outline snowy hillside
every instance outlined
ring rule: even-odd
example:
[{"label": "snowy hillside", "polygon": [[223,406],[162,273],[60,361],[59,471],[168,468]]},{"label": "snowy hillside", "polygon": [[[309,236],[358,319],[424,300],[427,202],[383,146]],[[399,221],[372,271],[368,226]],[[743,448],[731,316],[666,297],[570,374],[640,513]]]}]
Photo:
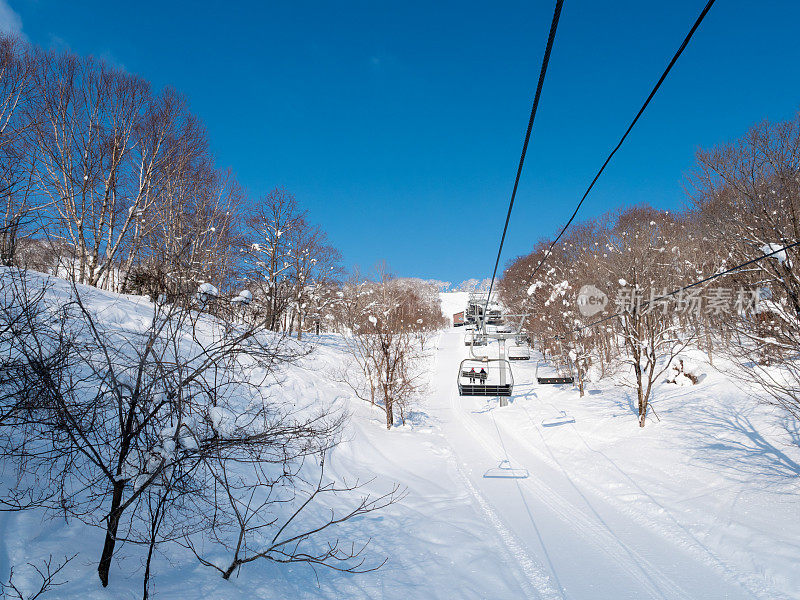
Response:
[{"label": "snowy hillside", "polygon": [[447,317],[452,325],[453,315],[464,311],[469,297],[469,292],[440,292],[439,296],[441,301],[442,310],[442,314]]},{"label": "snowy hillside", "polygon": [[[404,425],[387,430],[382,412],[354,398],[348,389],[330,379],[331,368],[344,358],[338,336],[310,337],[314,352],[300,363],[282,368],[272,395],[289,404],[331,404],[352,414],[343,439],[329,457],[329,474],[338,480],[362,479],[371,493],[384,493],[398,482],[408,493],[400,503],[345,524],[344,533],[355,540],[368,541],[367,565],[386,564],[378,570],[358,575],[264,561],[244,566],[228,582],[184,552],[169,550],[168,560],[155,563],[153,576],[159,598],[431,598],[572,598],[576,599],[701,598],[800,598],[800,522],[797,518],[800,469],[799,433],[770,410],[754,405],[749,395],[709,366],[698,386],[685,387],[659,382],[654,405],[661,419],[640,430],[628,390],[609,380],[591,384],[583,399],[572,386],[545,386],[534,383],[536,360],[514,364],[515,388],[508,407],[500,408],[497,398],[460,398],[454,385],[459,363],[467,354],[459,328],[438,333],[430,355],[430,392]],[[0,571],[7,573],[13,564],[23,585],[36,579],[23,565],[70,552],[80,554],[62,573],[69,582],[52,593],[53,598],[141,598],[140,573],[125,574],[120,569],[105,590],[95,576],[102,531],[30,511],[0,513],[2,544]],[[102,322],[122,332],[142,326],[153,307],[147,300],[84,288],[87,300]],[[444,313],[460,311],[466,297],[460,293],[442,294]],[[486,478],[504,462],[528,478]],[[124,545],[119,560],[141,562],[143,549]],[[66,282],[55,281],[55,294],[68,294]]]}]

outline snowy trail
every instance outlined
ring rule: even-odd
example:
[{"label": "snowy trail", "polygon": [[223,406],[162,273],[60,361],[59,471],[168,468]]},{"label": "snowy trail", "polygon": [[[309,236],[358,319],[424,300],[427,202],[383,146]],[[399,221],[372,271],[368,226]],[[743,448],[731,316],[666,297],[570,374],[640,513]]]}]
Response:
[{"label": "snowy trail", "polygon": [[[664,536],[646,527],[581,485],[564,467],[542,455],[540,450],[526,439],[528,435],[535,436],[536,423],[510,423],[501,417],[496,399],[460,398],[454,383],[459,361],[467,355],[460,331],[446,331],[440,337],[434,377],[435,391],[431,409],[440,421],[443,435],[452,448],[454,460],[465,479],[464,485],[490,521],[515,561],[520,578],[527,580],[535,595],[528,592],[531,597],[554,598],[753,598],[758,596],[733,581],[711,557],[703,560],[686,551],[681,542]],[[482,473],[507,458],[514,466],[527,468],[530,474],[528,479],[485,479]],[[517,388],[530,389],[528,399],[537,397],[533,387],[519,380]]]}]

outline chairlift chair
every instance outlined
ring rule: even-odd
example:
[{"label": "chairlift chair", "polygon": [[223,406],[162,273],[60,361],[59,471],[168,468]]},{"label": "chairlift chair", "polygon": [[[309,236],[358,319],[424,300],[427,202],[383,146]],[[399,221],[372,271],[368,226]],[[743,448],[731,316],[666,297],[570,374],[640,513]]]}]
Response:
[{"label": "chairlift chair", "polygon": [[486,323],[492,325],[500,325],[504,324],[504,320],[502,315],[499,310],[489,310],[487,316]]},{"label": "chairlift chair", "polygon": [[480,332],[477,328],[473,328],[475,329],[465,331],[464,338],[464,346],[486,346],[487,342],[486,340],[486,336]]},{"label": "chairlift chair", "polygon": [[509,360],[529,360],[531,357],[530,347],[526,344],[515,343],[516,344],[509,346],[507,350],[507,356]]},{"label": "chairlift chair", "polygon": [[[570,384],[574,383],[574,378],[570,366],[565,368],[560,364],[556,365],[555,369],[558,374],[557,376],[539,376],[540,367],[544,364],[547,364],[547,361],[539,360],[537,364],[535,376],[539,384]],[[566,374],[568,370],[569,374]]]},{"label": "chairlift chair", "polygon": [[487,337],[483,334],[477,334],[473,333],[472,346],[487,346]]},{"label": "chairlift chair", "polygon": [[[472,359],[461,360],[457,377],[457,383],[460,396],[479,396],[484,397],[511,396],[513,388],[513,375],[509,361],[502,359]],[[501,384],[501,373],[505,381]]]}]

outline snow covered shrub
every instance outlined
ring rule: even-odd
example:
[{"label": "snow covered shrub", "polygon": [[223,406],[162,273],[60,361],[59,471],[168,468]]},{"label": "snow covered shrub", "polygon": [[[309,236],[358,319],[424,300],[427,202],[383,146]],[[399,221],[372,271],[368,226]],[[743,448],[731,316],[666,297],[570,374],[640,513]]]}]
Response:
[{"label": "snow covered shrub", "polygon": [[670,383],[674,383],[680,386],[687,386],[696,385],[700,380],[701,374],[697,366],[680,356],[676,356],[666,378],[666,382]]},{"label": "snow covered shrub", "polygon": [[295,407],[270,395],[275,369],[302,356],[305,350],[266,330],[264,322],[245,326],[195,311],[189,301],[135,310],[123,324],[117,323],[112,311],[84,288],[62,284],[51,292],[40,279],[4,270],[0,300],[0,455],[8,467],[16,467],[18,485],[0,492],[1,505],[19,510],[35,506],[106,531],[98,566],[101,582],[107,586],[112,561],[120,544],[146,547],[145,592],[155,549],[164,544],[178,543],[193,552],[199,561],[228,578],[235,569],[256,559],[309,563],[356,571],[363,568],[362,547],[317,539],[339,523],[397,501],[398,489],[377,498],[356,496],[343,513],[332,510],[325,519],[303,526],[305,516],[321,498],[357,492],[359,485],[338,484],[325,478],[324,453],[337,442],[344,416],[324,406]]}]

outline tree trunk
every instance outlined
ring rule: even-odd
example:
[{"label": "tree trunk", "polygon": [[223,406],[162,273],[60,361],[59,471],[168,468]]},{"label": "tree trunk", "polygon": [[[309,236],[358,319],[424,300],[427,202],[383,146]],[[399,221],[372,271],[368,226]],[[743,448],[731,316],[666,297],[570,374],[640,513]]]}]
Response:
[{"label": "tree trunk", "polygon": [[706,348],[709,362],[713,367],[713,355],[712,357],[713,349],[713,339],[711,329],[707,321],[706,326]]},{"label": "tree trunk", "polygon": [[637,363],[634,365],[634,369],[636,377],[637,387],[639,427],[645,427],[646,407],[646,400],[643,388],[642,371],[639,361],[641,360],[641,356],[636,356]]},{"label": "tree trunk", "polygon": [[238,561],[234,560],[228,568],[224,571],[222,575],[223,579],[228,580],[234,571],[239,565]]},{"label": "tree trunk", "polygon": [[393,398],[387,394],[386,401],[386,417],[387,429],[391,429],[394,423],[393,416]]},{"label": "tree trunk", "polygon": [[124,481],[115,481],[114,484],[111,509],[108,516],[107,532],[104,546],[98,568],[98,573],[103,586],[104,587],[108,586],[110,566],[114,551],[119,521],[122,513],[120,509],[124,487]]},{"label": "tree trunk", "polygon": [[637,387],[638,400],[639,412],[639,425],[641,429],[645,426],[645,422],[647,409],[647,399],[642,388],[642,382],[640,373],[637,373],[638,384]]},{"label": "tree trunk", "polygon": [[148,550],[143,581],[143,600],[148,600],[149,596],[149,582],[151,570],[151,564],[156,542],[155,534],[153,534],[148,545]]}]

